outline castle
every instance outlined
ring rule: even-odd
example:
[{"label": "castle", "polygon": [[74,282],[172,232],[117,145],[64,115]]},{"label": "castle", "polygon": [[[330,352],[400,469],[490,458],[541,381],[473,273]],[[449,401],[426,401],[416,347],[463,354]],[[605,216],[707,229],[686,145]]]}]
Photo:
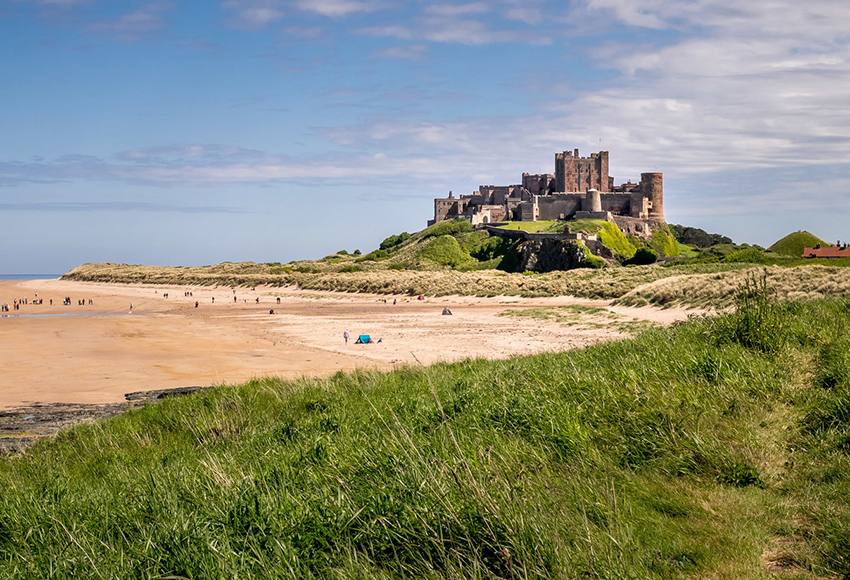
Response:
[{"label": "castle", "polygon": [[450,191],[448,197],[435,199],[434,220],[429,220],[428,225],[447,219],[462,217],[470,220],[473,225],[497,223],[510,220],[531,221],[582,218],[604,219],[614,222],[625,232],[640,235],[648,235],[664,222],[662,173],[642,173],[640,183],[627,182],[615,187],[613,177],[609,176],[609,152],[591,153],[589,157],[579,157],[579,149],[555,154],[555,174],[522,174],[522,184],[503,186],[483,185],[470,195],[461,195],[456,199]]}]

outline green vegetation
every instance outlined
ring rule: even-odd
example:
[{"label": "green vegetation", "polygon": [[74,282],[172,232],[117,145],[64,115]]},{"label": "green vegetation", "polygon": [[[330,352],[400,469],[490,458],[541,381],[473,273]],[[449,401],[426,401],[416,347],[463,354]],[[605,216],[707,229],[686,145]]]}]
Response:
[{"label": "green vegetation", "polygon": [[500,226],[502,229],[524,231],[531,233],[536,233],[540,232],[547,233],[562,233],[565,222],[561,221],[512,221]]},{"label": "green vegetation", "polygon": [[463,218],[456,218],[454,219],[441,221],[421,231],[416,237],[421,238],[437,237],[446,235],[453,236],[464,233],[471,233],[474,229],[470,222]]},{"label": "green vegetation", "polygon": [[578,268],[601,269],[608,267],[608,263],[603,259],[596,256],[590,253],[586,253],[588,254],[578,263]]},{"label": "green vegetation", "polygon": [[805,247],[813,247],[819,244],[826,246],[830,245],[814,235],[806,231],[798,231],[787,235],[770,246],[769,250],[780,255],[798,258],[802,256]]},{"label": "green vegetation", "polygon": [[592,578],[770,578],[774,562],[796,579],[850,575],[850,454],[847,447],[850,398],[850,300],[776,303],[758,288],[739,298],[737,314],[648,331],[631,340],[575,351],[493,361],[478,360],[384,373],[362,371],[291,382],[269,379],[172,399],[104,421],[76,426],[18,456],[0,459],[0,576],[11,579],[48,578]]},{"label": "green vegetation", "polygon": [[702,229],[674,224],[667,224],[671,233],[680,244],[691,245],[701,249],[720,244],[733,244],[732,238],[718,234],[711,234]]},{"label": "green vegetation", "polygon": [[654,264],[658,259],[658,255],[653,249],[642,247],[637,250],[632,258],[625,263],[629,265],[645,265]]},{"label": "green vegetation", "polygon": [[600,242],[617,254],[627,259],[634,256],[636,249],[626,238],[622,232],[615,224],[605,221],[603,221],[597,235]]},{"label": "green vegetation", "polygon": [[362,267],[358,265],[347,265],[342,267],[339,271],[342,273],[351,273],[360,272],[362,271]]},{"label": "green vegetation", "polygon": [[679,245],[674,236],[667,231],[660,230],[653,233],[651,240],[651,248],[656,251],[659,256],[666,257],[675,257],[680,255],[680,250]]},{"label": "green vegetation", "polygon": [[454,267],[459,266],[472,260],[468,252],[464,251],[461,247],[456,238],[450,235],[443,235],[434,238],[426,245],[422,249],[419,254],[419,257],[438,263],[436,264],[446,265]]},{"label": "green vegetation", "polygon": [[405,231],[400,234],[392,235],[388,237],[382,241],[379,247],[380,250],[387,250],[396,246],[408,240],[411,236],[408,232]]},{"label": "green vegetation", "polygon": [[699,256],[699,250],[698,246],[682,244],[680,241],[679,245],[680,251],[680,256],[690,258],[695,258]]}]

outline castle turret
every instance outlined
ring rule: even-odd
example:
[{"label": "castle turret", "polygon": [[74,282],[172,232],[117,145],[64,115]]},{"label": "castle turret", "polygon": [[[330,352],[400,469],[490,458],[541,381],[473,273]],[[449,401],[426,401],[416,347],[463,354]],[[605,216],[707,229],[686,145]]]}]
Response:
[{"label": "castle turret", "polygon": [[648,217],[664,220],[663,203],[663,173],[641,173],[641,190],[642,196],[648,199],[650,204]]},{"label": "castle turret", "polygon": [[599,191],[595,189],[589,189],[586,193],[585,207],[585,211],[592,212],[601,212],[602,210],[601,196]]}]

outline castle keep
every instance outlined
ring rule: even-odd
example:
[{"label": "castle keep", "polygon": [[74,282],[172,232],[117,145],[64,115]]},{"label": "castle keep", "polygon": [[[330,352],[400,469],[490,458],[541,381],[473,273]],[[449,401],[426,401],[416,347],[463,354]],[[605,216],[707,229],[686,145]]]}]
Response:
[{"label": "castle keep", "polygon": [[435,199],[434,218],[428,225],[447,219],[464,217],[476,225],[512,220],[525,221],[552,220],[575,218],[607,219],[616,223],[625,231],[640,234],[649,232],[649,224],[664,223],[662,173],[642,173],[640,183],[628,182],[615,186],[613,177],[609,176],[609,152],[591,153],[589,157],[579,157],[579,149],[555,154],[555,174],[522,174],[522,184],[503,186],[483,185],[475,192],[455,198],[451,192],[447,198]]}]

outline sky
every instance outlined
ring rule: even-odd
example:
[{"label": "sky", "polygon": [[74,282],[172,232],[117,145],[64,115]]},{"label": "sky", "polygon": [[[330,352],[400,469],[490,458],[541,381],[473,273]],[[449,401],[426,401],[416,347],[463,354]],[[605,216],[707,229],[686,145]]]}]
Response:
[{"label": "sky", "polygon": [[0,273],[62,273],[83,262],[199,265],[248,260],[264,262],[323,257],[340,249],[369,251],[390,234],[421,229],[433,214],[433,198],[472,192],[481,184],[516,184],[524,173],[554,173],[554,153],[579,147],[581,154],[609,150],[614,182],[639,181],[641,171],[663,172],[666,220],[732,236],[735,241],[767,245],[791,231],[806,229],[829,241],[850,239],[850,3],[827,0],[574,0],[503,0],[441,3],[395,0],[234,0],[214,1],[0,0]]}]

